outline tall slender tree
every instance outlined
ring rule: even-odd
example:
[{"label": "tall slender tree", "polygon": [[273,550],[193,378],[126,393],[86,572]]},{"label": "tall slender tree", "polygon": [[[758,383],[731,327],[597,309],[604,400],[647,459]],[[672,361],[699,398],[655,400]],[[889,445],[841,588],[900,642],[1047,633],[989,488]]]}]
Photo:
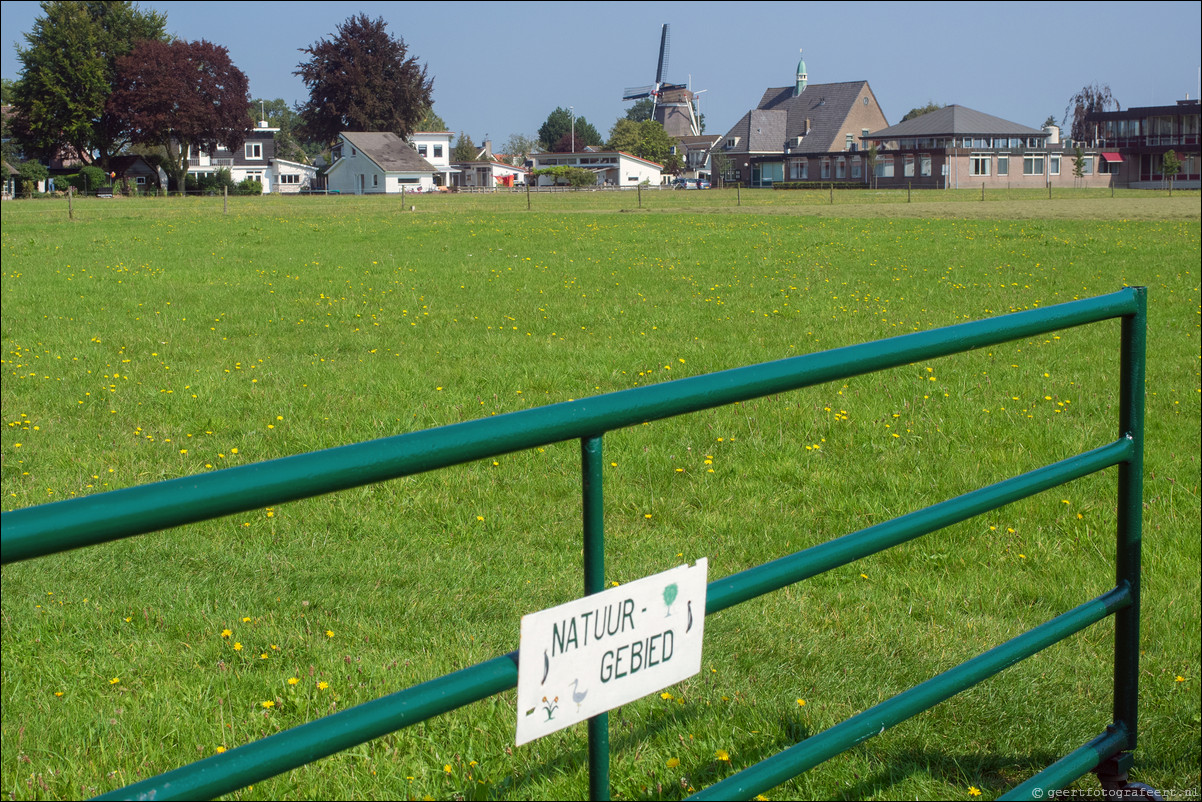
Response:
[{"label": "tall slender tree", "polygon": [[251,124],[251,109],[246,75],[231,62],[226,48],[203,40],[194,42],[179,40],[168,43],[147,40],[140,43],[130,54],[119,59],[116,89],[109,99],[108,112],[128,131],[133,142],[163,146],[168,154],[164,167],[177,187],[182,188],[189,154],[201,151],[212,152],[219,146],[235,149],[241,147]]},{"label": "tall slender tree", "polygon": [[309,88],[309,99],[300,108],[303,137],[332,145],[342,131],[392,132],[406,139],[432,107],[433,79],[428,76],[426,68],[410,55],[404,40],[389,35],[383,17],[372,20],[362,13],[339,25],[333,38],[320,40],[302,51],[311,57],[300,64],[295,72]]},{"label": "tall slender tree", "polygon": [[1062,124],[1066,124],[1071,116],[1072,121],[1070,135],[1073,142],[1088,142],[1091,132],[1087,123],[1087,117],[1092,113],[1120,109],[1119,103],[1113,96],[1109,86],[1096,84],[1084,87],[1071,97],[1065,111]]},{"label": "tall slender tree", "polygon": [[17,48],[22,73],[13,86],[14,132],[25,146],[48,157],[64,149],[67,156],[104,163],[129,142],[119,123],[106,114],[106,104],[115,84],[118,59],[131,52],[136,43],[143,40],[166,40],[166,16],[160,12],[139,10],[133,3],[113,0],[92,0],[85,2],[50,0],[42,3],[42,14],[25,36],[26,46]]}]

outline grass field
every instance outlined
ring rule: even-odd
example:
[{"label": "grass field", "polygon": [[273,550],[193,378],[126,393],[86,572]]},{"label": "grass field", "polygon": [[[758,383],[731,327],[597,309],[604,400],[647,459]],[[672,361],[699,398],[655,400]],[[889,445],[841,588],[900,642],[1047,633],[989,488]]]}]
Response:
[{"label": "grass field", "polygon": [[[287,198],[223,199],[75,201],[5,202],[2,214],[2,490],[6,510],[861,342],[1144,285],[1149,288],[1142,682],[1135,778],[1183,796],[1200,786],[1200,434],[1200,211],[1198,193],[1011,193],[1000,198],[964,190],[914,195],[751,191],[643,192],[588,193],[524,195],[420,196],[402,208],[395,198]],[[579,446],[560,444],[3,568],[1,773],[9,798],[62,798],[100,793],[515,649],[520,615],[576,598],[581,587]],[[623,583],[704,556],[714,579],[1115,439],[1117,433],[1118,325],[1110,322],[611,433],[605,437],[607,580]],[[1101,593],[1113,583],[1115,476],[1110,470],[710,617],[701,675],[610,714],[615,798],[681,798]],[[770,792],[769,798],[993,798],[1102,731],[1110,720],[1112,628],[1104,622]],[[582,726],[514,749],[514,696],[507,693],[232,794],[238,798],[583,798],[587,793]]]}]

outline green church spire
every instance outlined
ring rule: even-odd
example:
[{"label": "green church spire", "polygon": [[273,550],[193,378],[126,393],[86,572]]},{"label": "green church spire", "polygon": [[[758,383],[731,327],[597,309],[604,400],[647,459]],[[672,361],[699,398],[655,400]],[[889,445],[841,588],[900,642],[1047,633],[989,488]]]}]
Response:
[{"label": "green church spire", "polygon": [[[804,58],[798,61],[796,76],[796,82],[794,96],[797,96],[804,92],[808,83],[808,78]],[[800,50],[798,52],[804,52]]]}]

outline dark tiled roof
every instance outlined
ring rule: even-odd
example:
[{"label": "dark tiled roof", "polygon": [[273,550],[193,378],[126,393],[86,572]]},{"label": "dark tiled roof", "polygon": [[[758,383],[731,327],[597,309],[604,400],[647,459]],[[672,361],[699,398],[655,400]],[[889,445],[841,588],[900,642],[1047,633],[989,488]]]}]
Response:
[{"label": "dark tiled roof", "polygon": [[959,105],[951,105],[869,134],[874,138],[927,137],[934,136],[994,135],[1021,136],[1044,135],[1044,131],[1015,123]]},{"label": "dark tiled roof", "polygon": [[[827,152],[843,149],[844,142],[838,140],[851,109],[869,90],[867,81],[857,81],[808,85],[803,92],[794,97],[794,86],[766,89],[755,109],[742,118],[723,139],[740,136],[740,143],[733,151],[768,152],[781,152],[790,147],[799,152]],[[799,147],[791,144],[797,136],[805,136]]]},{"label": "dark tiled roof", "polygon": [[403,139],[391,132],[343,132],[341,136],[386,172],[437,172],[436,168],[424,159]]},{"label": "dark tiled roof", "polygon": [[119,175],[123,175],[127,171],[136,166],[140,166],[145,170],[152,172],[157,172],[153,166],[140,155],[127,155],[112,157],[109,162],[109,169]]}]

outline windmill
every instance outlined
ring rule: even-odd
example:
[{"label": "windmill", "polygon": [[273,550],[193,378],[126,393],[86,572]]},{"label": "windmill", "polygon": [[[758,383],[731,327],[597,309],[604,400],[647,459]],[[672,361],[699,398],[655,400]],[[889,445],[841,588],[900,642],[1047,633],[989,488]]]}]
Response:
[{"label": "windmill", "polygon": [[652,85],[625,88],[622,99],[626,101],[650,98],[653,104],[652,118],[661,123],[669,135],[678,136],[698,135],[699,129],[693,103],[693,92],[685,85],[674,84],[666,82],[670,42],[669,25],[664,23],[661,30],[661,39],[655,81]]}]

